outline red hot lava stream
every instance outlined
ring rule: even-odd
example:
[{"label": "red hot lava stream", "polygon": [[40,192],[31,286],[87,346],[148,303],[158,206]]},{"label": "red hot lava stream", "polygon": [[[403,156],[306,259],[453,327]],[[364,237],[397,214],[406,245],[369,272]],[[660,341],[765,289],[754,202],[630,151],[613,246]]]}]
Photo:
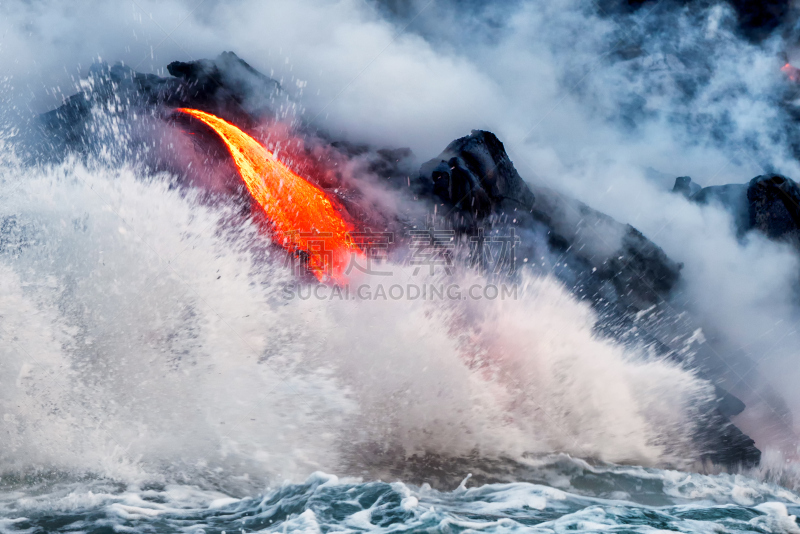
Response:
[{"label": "red hot lava stream", "polygon": [[352,242],[349,235],[354,229],[337,209],[323,191],[293,172],[257,141],[237,127],[214,115],[196,109],[180,108],[176,111],[187,114],[203,122],[218,134],[226,146],[249,192],[263,210],[273,227],[273,240],[292,253],[305,252],[308,256],[308,267],[320,281],[330,280],[336,283],[346,283],[345,272],[351,260],[359,261],[363,253]]}]

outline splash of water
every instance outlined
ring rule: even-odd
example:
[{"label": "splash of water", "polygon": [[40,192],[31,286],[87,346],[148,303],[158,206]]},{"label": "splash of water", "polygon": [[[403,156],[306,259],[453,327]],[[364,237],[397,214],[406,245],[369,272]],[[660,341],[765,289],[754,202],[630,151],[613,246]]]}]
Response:
[{"label": "splash of water", "polygon": [[[36,467],[126,479],[209,480],[234,486],[259,487],[263,478],[297,478],[319,469],[341,472],[353,469],[352,457],[369,458],[359,469],[379,469],[379,464],[423,454],[507,458],[558,451],[605,460],[646,464],[679,463],[692,455],[691,437],[700,420],[696,410],[711,398],[707,384],[686,371],[595,337],[593,313],[552,279],[525,275],[518,300],[469,302],[286,299],[284,289],[291,280],[282,250],[265,248],[255,225],[223,207],[202,204],[193,192],[170,186],[170,177],[70,162],[55,168],[25,169],[9,164],[3,166],[0,325],[5,343],[0,347],[4,445],[0,461],[5,471],[23,473]],[[392,266],[393,276],[365,283],[405,284],[413,274],[402,266]],[[460,281],[466,287],[477,275],[464,274]]]}]

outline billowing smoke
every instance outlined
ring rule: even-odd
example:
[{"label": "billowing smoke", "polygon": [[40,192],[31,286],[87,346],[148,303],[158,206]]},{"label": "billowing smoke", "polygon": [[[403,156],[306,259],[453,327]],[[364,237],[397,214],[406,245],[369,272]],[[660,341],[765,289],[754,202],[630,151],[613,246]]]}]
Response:
[{"label": "billowing smoke", "polygon": [[[336,137],[378,146],[410,146],[421,162],[439,153],[451,140],[479,127],[495,132],[503,141],[521,175],[530,182],[550,187],[638,228],[684,266],[676,305],[687,305],[702,321],[705,336],[716,341],[726,386],[752,406],[750,419],[739,422],[764,446],[773,446],[788,452],[794,429],[791,417],[800,407],[792,364],[797,354],[797,252],[757,234],[737,237],[731,216],[716,205],[700,206],[670,192],[675,176],[688,175],[703,185],[740,183],[769,170],[800,178],[789,96],[792,90],[780,68],[791,51],[780,30],[791,36],[788,7],[778,12],[784,25],[777,30],[756,23],[739,4],[656,2],[627,6],[572,0],[491,3],[383,2],[300,0],[293,2],[153,2],[137,0],[121,9],[98,1],[63,7],[56,2],[7,3],[0,7],[0,64],[8,81],[6,112],[15,120],[59,105],[93,61],[123,62],[137,70],[162,73],[167,62],[216,56],[221,50],[233,50],[256,68],[280,81],[299,105],[296,116]],[[566,438],[549,434],[552,447],[617,461],[659,458],[658,438],[641,429],[615,427],[609,446],[585,451]],[[648,385],[640,368],[620,367],[631,396],[639,386],[651,392],[667,384],[692,399],[704,396],[703,388],[684,375]],[[587,337],[582,348],[613,368],[628,356]],[[642,437],[620,456],[603,456],[633,434]],[[434,332],[429,350],[449,354],[446,340]],[[366,406],[376,407],[375,391],[355,391]],[[535,290],[545,302],[556,291],[545,284]],[[583,314],[572,301],[561,303],[563,313]],[[411,436],[430,430],[397,423]],[[497,445],[482,436],[470,445],[488,448]],[[448,417],[474,434],[473,421]],[[476,393],[450,386],[460,401]],[[524,442],[521,448],[547,450],[548,444]],[[572,317],[580,334],[589,319]],[[570,424],[587,424],[589,413],[570,420]],[[194,343],[177,335],[168,344]],[[176,324],[194,321],[192,317],[172,317]],[[542,354],[557,353],[543,341]],[[288,327],[281,336],[302,336]],[[655,374],[680,373],[666,366]],[[469,372],[442,364],[449,373]],[[521,339],[535,339],[540,332],[529,332]],[[493,418],[490,408],[479,417]]]}]

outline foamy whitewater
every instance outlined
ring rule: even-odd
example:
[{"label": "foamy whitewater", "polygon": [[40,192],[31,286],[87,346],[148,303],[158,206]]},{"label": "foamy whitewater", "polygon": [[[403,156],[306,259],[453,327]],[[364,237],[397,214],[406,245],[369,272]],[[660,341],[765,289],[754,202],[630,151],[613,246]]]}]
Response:
[{"label": "foamy whitewater", "polygon": [[[5,169],[2,215],[4,226],[2,329],[11,343],[3,345],[3,434],[9,439],[1,454],[4,466],[86,470],[114,476],[185,468],[213,478],[220,472],[252,477],[303,477],[316,470],[339,470],[370,448],[397,449],[404,454],[481,455],[500,458],[559,451],[605,461],[638,463],[679,462],[690,456],[695,412],[710,396],[707,385],[684,369],[628,350],[593,335],[594,314],[552,279],[524,276],[518,300],[460,302],[395,299],[348,300],[287,297],[283,289],[292,279],[283,254],[256,246],[267,238],[223,208],[202,206],[189,190],[170,187],[169,176],[137,176],[133,169],[110,170],[69,163],[42,171]],[[385,285],[409,282],[412,269],[399,265],[392,279],[375,278]]]},{"label": "foamy whitewater", "polygon": [[[793,415],[797,410],[797,251],[754,234],[738,240],[728,214],[714,206],[699,206],[669,192],[674,176],[690,174],[703,185],[742,182],[769,169],[800,177],[791,149],[794,124],[782,106],[782,37],[755,44],[737,35],[729,5],[694,10],[666,2],[626,15],[580,0],[492,3],[324,1],[197,3],[139,1],[126,8],[91,2],[70,9],[54,2],[0,4],[0,262],[0,533],[225,532],[799,532],[800,488]],[[187,183],[141,164],[121,123],[96,110],[97,154],[32,165],[16,157],[19,125],[78,90],[87,64],[99,58],[158,73],[171,60],[213,56],[231,48],[290,92],[280,117],[319,127],[336,138],[382,146],[411,146],[422,162],[474,127],[497,132],[523,178],[573,197],[638,228],[684,268],[675,305],[684,305],[703,327],[690,342],[712,339],[743,375],[719,379],[748,405],[736,422],[764,451],[760,467],[726,473],[721,466],[700,465],[697,439],[716,400],[714,386],[686,365],[597,335],[595,312],[548,273],[521,265],[516,298],[477,300],[303,297],[284,254],[233,199],[205,194],[219,184]],[[494,282],[465,267],[449,278],[387,261],[388,277],[360,275],[356,282],[376,287],[455,283],[462,287]],[[401,212],[401,197],[365,181],[365,198]],[[162,156],[189,143],[157,120],[171,144],[152,148]],[[180,159],[202,166],[202,154]]]}]

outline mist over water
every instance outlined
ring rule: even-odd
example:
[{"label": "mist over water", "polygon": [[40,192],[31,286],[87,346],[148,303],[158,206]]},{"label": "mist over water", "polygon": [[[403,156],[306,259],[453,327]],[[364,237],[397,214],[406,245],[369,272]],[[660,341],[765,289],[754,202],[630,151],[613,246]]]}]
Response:
[{"label": "mist over water", "polygon": [[[652,3],[638,10],[620,10],[580,0],[493,3],[320,1],[204,3],[142,1],[120,8],[96,1],[66,8],[54,1],[0,5],[0,151],[0,480],[24,481],[31,473],[106,478],[134,485],[131,495],[109,490],[100,507],[137,506],[147,484],[167,484],[158,499],[210,507],[221,494],[172,494],[171,483],[249,496],[288,479],[299,496],[338,487],[340,481],[307,477],[316,471],[387,481],[417,461],[464,477],[460,466],[493,461],[538,469],[535,480],[592,498],[636,500],[654,479],[654,494],[747,506],[796,498],[743,479],[707,478],[678,483],[663,471],[600,471],[578,460],[549,466],[555,452],[599,462],[689,469],[700,452],[693,440],[714,400],[713,386],[686,367],[597,336],[595,313],[549,274],[523,268],[518,299],[477,301],[286,299],[285,285],[294,281],[281,250],[267,245],[270,237],[233,202],[210,200],[204,192],[224,189],[211,171],[186,188],[176,176],[109,155],[138,147],[111,120],[99,158],[77,158],[53,165],[23,165],[14,158],[17,135],[35,114],[51,109],[76,90],[90,63],[101,60],[163,75],[167,62],[212,57],[228,49],[279,81],[292,100],[287,119],[316,128],[328,136],[378,147],[412,147],[417,163],[437,155],[450,141],[480,127],[497,133],[524,180],[576,199],[638,229],[682,265],[680,286],[666,306],[690,310],[702,328],[695,339],[710,344],[719,361],[720,383],[749,406],[735,421],[765,453],[761,469],[749,474],[795,487],[798,325],[797,250],[754,233],[737,237],[732,217],[717,205],[700,206],[670,192],[675,177],[688,175],[704,186],[746,181],[768,171],[800,179],[788,81],[780,69],[792,44],[778,34],[758,42],[743,36],[729,5]],[[356,162],[348,162],[347,179],[358,182],[375,211],[417,209],[373,181]],[[440,283],[438,276],[415,275],[407,265],[390,263],[391,277],[359,280],[375,284]],[[413,499],[447,509],[448,498],[393,486],[398,508],[411,515]],[[476,497],[527,503],[562,499],[514,487],[507,495]],[[619,237],[597,227],[593,246],[613,248]],[[460,269],[454,280],[464,287],[488,281],[476,273]],[[786,507],[758,512],[788,531]],[[177,154],[185,158],[179,132],[163,126]],[[597,489],[583,477],[614,480],[613,490]],[[671,494],[672,483],[692,489]]]}]

